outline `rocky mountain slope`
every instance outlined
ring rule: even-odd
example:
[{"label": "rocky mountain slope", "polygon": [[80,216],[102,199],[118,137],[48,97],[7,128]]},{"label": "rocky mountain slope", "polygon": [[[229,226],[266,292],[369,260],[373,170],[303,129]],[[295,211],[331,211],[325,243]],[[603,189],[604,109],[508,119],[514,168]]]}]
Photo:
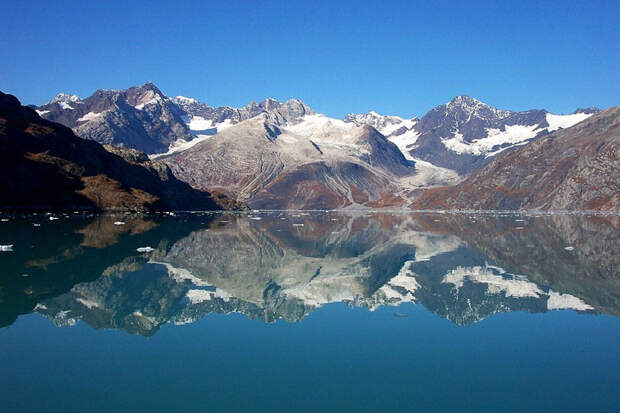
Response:
[{"label": "rocky mountain slope", "polygon": [[[79,136],[106,144],[136,148],[151,154],[162,154],[182,151],[231,126],[265,113],[274,113],[281,109],[286,111],[292,101],[303,107],[308,115],[315,113],[298,99],[283,103],[270,98],[259,103],[253,102],[241,108],[223,107],[216,108],[191,98],[180,96],[168,98],[152,82],[120,91],[100,90],[83,100],[74,95],[59,94],[47,104],[34,108],[46,119],[59,122],[73,129]],[[581,109],[570,115],[556,115],[543,110],[516,112],[497,109],[467,96],[458,96],[449,102],[433,109],[421,118],[404,119],[396,116],[384,116],[372,111],[366,114],[348,114],[343,121],[359,126],[370,125],[398,146],[408,160],[422,161],[418,166],[422,174],[437,176],[434,180],[457,181],[455,171],[462,175],[485,164],[495,155],[508,148],[521,145],[555,130],[571,126],[597,111],[593,108]],[[283,112],[282,118],[291,117]]]},{"label": "rocky mountain slope", "polygon": [[366,114],[349,114],[342,121],[317,114],[300,100],[292,99],[282,103],[270,98],[241,108],[222,107],[216,108],[191,98],[180,96],[168,98],[151,83],[121,91],[99,91],[83,100],[74,95],[60,94],[49,103],[35,109],[43,116],[69,126],[80,136],[115,146],[141,149],[167,163],[177,177],[198,189],[222,192],[255,208],[291,208],[400,207],[408,204],[418,189],[458,184],[466,176],[486,166],[496,157],[529,144],[559,130],[569,128],[598,112],[596,108],[580,109],[569,115],[558,115],[542,110],[516,112],[498,109],[467,96],[459,96],[431,110],[421,118],[407,119],[370,112]]},{"label": "rocky mountain slope", "polygon": [[421,118],[404,119],[392,116],[383,116],[373,112],[362,115],[349,114],[344,121],[360,124],[369,124],[374,126],[413,159],[426,161],[435,166],[454,170],[461,174],[466,174],[472,170],[482,167],[494,156],[507,149],[522,145],[556,130],[569,127],[585,119],[598,110],[594,108],[580,109],[570,115],[556,115],[543,110],[533,110],[518,112],[497,109],[468,96],[457,96],[449,102],[431,110]]},{"label": "rocky mountain slope", "polygon": [[98,90],[91,96],[83,100],[74,95],[59,94],[47,104],[35,108],[40,115],[48,120],[60,123],[73,129],[78,136],[101,143],[138,149],[147,153],[157,153],[166,152],[171,145],[180,139],[190,140],[192,135],[188,126],[182,118],[183,113],[179,111],[176,105],[151,83],[119,91],[113,90]]},{"label": "rocky mountain slope", "polygon": [[491,163],[456,186],[430,189],[414,202],[416,208],[517,209],[586,210],[620,210],[620,107],[614,107],[603,111],[570,128],[560,130],[517,149],[497,156]]},{"label": "rocky mountain slope", "polygon": [[33,109],[22,106],[15,97],[0,93],[0,207],[4,209],[64,209],[83,208],[103,210],[198,209],[220,209],[226,207],[234,207],[235,203],[224,197],[215,197],[206,192],[196,190],[175,178],[165,164],[149,160],[144,154],[134,150],[113,149],[113,154],[96,142],[79,138],[69,129],[59,124],[42,119]]},{"label": "rocky mountain slope", "polygon": [[291,100],[269,111],[235,125],[188,149],[163,159],[179,178],[200,189],[215,189],[254,208],[265,209],[330,209],[351,206],[390,206],[403,205],[404,200],[400,195],[403,185],[408,185],[407,179],[415,180],[416,170],[404,157],[398,148],[370,126],[358,127],[352,124],[315,114],[300,101]]}]

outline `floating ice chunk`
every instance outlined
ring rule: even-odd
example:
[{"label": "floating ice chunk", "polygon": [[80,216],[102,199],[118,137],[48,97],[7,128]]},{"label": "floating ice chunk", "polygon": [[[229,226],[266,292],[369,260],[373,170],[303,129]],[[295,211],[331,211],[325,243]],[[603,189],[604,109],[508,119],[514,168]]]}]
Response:
[{"label": "floating ice chunk", "polygon": [[568,246],[564,248],[564,250],[571,251],[575,250],[574,249],[574,247],[570,246]]},{"label": "floating ice chunk", "polygon": [[50,216],[49,219],[51,221],[60,219],[58,217]]},{"label": "floating ice chunk", "polygon": [[39,227],[42,225],[38,223],[34,223],[33,226],[35,227]]},{"label": "floating ice chunk", "polygon": [[3,222],[7,222],[10,220],[7,218],[2,218],[0,221]]},{"label": "floating ice chunk", "polygon": [[5,252],[9,252],[13,251],[13,244],[9,244],[11,245],[0,245],[0,251]]},{"label": "floating ice chunk", "polygon": [[154,248],[150,247],[151,246],[147,246],[145,247],[140,247],[136,249],[137,252],[146,253],[154,251]]},{"label": "floating ice chunk", "polygon": [[125,222],[121,221],[116,221],[115,220],[114,225],[119,225],[117,226],[124,225],[125,225]]}]

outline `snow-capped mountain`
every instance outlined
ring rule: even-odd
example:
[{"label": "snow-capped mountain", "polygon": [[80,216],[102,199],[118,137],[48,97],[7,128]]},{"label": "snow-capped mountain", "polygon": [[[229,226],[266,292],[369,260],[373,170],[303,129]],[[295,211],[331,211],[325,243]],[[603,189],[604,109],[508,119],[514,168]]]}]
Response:
[{"label": "snow-capped mountain", "polygon": [[178,96],[171,99],[178,107],[193,136],[191,140],[181,139],[174,143],[164,155],[168,155],[188,149],[211,136],[245,120],[252,118],[264,113],[268,113],[276,124],[295,120],[301,116],[315,113],[299,99],[291,99],[283,104],[271,98],[266,99],[259,103],[253,102],[241,108],[223,107],[215,108],[191,98]]},{"label": "snow-capped mountain", "polygon": [[138,149],[148,153],[165,152],[175,142],[180,139],[190,140],[192,136],[190,130],[179,114],[176,105],[169,99],[151,82],[142,86],[134,87],[122,91],[108,90],[99,90],[89,97],[82,99],[74,95],[60,94],[46,104],[36,108],[38,114],[46,119],[60,123],[73,129],[78,136],[101,143]]},{"label": "snow-capped mountain", "polygon": [[[488,165],[471,173],[464,181],[453,187],[430,190],[415,200],[415,208],[425,208],[511,209],[590,210],[617,210],[620,203],[620,107],[614,107],[599,112],[582,122],[569,128],[557,130],[528,144],[494,157]],[[548,130],[559,126],[557,118],[547,115]],[[568,116],[582,117],[586,115],[576,114]]]},{"label": "snow-capped mountain", "polygon": [[449,102],[431,110],[420,119],[381,115],[373,111],[363,114],[349,114],[342,120],[330,118],[314,111],[300,100],[292,99],[282,103],[270,98],[238,108],[214,107],[189,97],[167,97],[152,83],[119,91],[99,90],[84,100],[74,95],[60,94],[36,111],[45,118],[69,126],[81,137],[112,145],[136,148],[165,161],[179,177],[199,189],[220,191],[255,208],[324,208],[405,206],[419,188],[458,184],[469,171],[483,167],[497,155],[511,148],[520,146],[562,128],[568,128],[592,115],[597,109],[581,109],[570,115],[556,115],[543,110],[516,112],[498,109],[467,96],[457,96]]},{"label": "snow-capped mountain", "polygon": [[395,116],[383,116],[373,112],[359,115],[349,114],[344,121],[372,125],[398,146],[409,159],[427,161],[433,165],[454,170],[462,174],[485,164],[488,159],[507,149],[525,144],[534,139],[559,129],[569,127],[584,120],[598,110],[594,108],[580,109],[569,115],[556,115],[543,110],[533,110],[518,112],[497,109],[468,96],[457,96],[449,102],[432,109],[420,119],[414,118],[406,120]]},{"label": "snow-capped mountain", "polygon": [[[99,90],[84,100],[74,95],[60,93],[47,104],[36,108],[39,114],[49,120],[56,121],[72,128],[79,136],[108,144],[136,148],[151,154],[170,154],[183,151],[236,124],[263,114],[276,117],[275,123],[283,123],[298,115],[313,115],[313,111],[299,100],[295,99],[282,103],[270,98],[258,103],[252,102],[242,108],[214,107],[192,98],[181,96],[167,98],[152,82],[141,86],[119,91]],[[363,114],[349,114],[344,119],[345,123],[371,126],[399,148],[408,161],[418,161],[418,171],[433,183],[455,183],[459,178],[453,171],[463,174],[486,163],[488,159],[509,148],[521,145],[555,130],[572,126],[596,112],[594,108],[580,109],[571,115],[556,115],[543,110],[515,112],[495,108],[467,96],[457,96],[449,102],[433,109],[420,119],[381,115],[373,111]]]},{"label": "snow-capped mountain", "polygon": [[355,125],[315,113],[299,100],[290,100],[282,104],[274,102],[269,110],[239,123],[185,150],[163,158],[178,176],[198,188],[205,187],[216,188],[255,208],[278,209],[312,208],[327,209],[359,205],[394,206],[403,204],[401,183],[406,186],[416,179],[416,169],[404,157],[398,148],[372,127]]},{"label": "snow-capped mountain", "polygon": [[556,115],[543,110],[532,110],[517,112],[497,109],[467,96],[458,96],[447,103],[431,110],[421,119],[417,126],[419,136],[410,151],[413,156],[430,162],[436,165],[454,169],[463,174],[473,169],[484,165],[488,159],[509,148],[522,145],[532,140],[561,128],[569,127],[585,119],[592,114],[592,111],[576,113],[569,115]]}]

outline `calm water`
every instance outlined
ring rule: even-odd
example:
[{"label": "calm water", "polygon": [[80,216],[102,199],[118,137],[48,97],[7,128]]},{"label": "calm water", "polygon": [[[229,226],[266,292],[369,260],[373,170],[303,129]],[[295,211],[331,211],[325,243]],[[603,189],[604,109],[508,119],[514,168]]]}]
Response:
[{"label": "calm water", "polygon": [[620,223],[619,217],[356,213],[279,213],[134,216],[35,216],[5,216],[0,225],[0,245],[13,244],[13,250],[0,252],[0,411],[471,411],[619,411],[620,397]]}]

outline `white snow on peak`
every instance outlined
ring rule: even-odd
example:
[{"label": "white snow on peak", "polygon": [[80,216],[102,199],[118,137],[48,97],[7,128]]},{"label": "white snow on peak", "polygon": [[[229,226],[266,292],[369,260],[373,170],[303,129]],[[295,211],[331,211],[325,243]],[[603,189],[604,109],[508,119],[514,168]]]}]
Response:
[{"label": "white snow on peak", "polygon": [[557,130],[561,128],[567,128],[572,126],[586,119],[593,115],[579,112],[574,114],[564,115],[557,115],[549,113],[546,114],[546,119],[549,126],[547,129],[550,132]]},{"label": "white snow on peak", "polygon": [[36,110],[36,111],[40,117],[41,116],[42,116],[50,112],[49,110]]},{"label": "white snow on peak", "polygon": [[549,291],[549,298],[547,302],[547,308],[550,310],[569,309],[573,309],[579,311],[593,310],[593,307],[587,304],[582,300],[577,297],[573,296],[569,294],[563,294],[553,291]]},{"label": "white snow on peak", "polygon": [[64,103],[74,102],[78,102],[81,100],[80,99],[77,95],[73,95],[64,93],[58,93],[52,100],[48,102],[48,104],[65,102]]},{"label": "white snow on peak", "polygon": [[192,116],[188,122],[188,126],[190,130],[201,131],[213,128],[213,124],[212,120],[203,118],[204,117],[198,116]]},{"label": "white snow on peak", "polygon": [[181,102],[186,103],[198,103],[198,101],[196,99],[183,96],[179,96],[181,95],[177,96],[176,95],[175,99]]},{"label": "white snow on peak", "polygon": [[[547,113],[546,120],[549,125],[548,127],[540,127],[536,124],[532,125],[506,125],[504,131],[494,128],[487,128],[486,131],[487,136],[472,140],[472,142],[465,142],[461,133],[458,129],[450,136],[442,138],[442,142],[446,148],[460,154],[484,155],[487,157],[493,156],[512,146],[517,146],[526,144],[529,140],[535,137],[542,132],[552,132],[562,128],[568,128],[588,118],[592,114],[580,113],[568,115],[559,115]],[[506,145],[505,147],[493,150],[496,145]]]},{"label": "white snow on peak", "polygon": [[[403,155],[408,160],[414,160],[409,153],[409,149],[414,145],[418,138],[419,134],[414,128],[418,121],[416,118],[406,119],[396,116],[390,116],[382,115],[374,111],[369,111],[368,113],[362,114],[348,114],[344,119],[349,123],[353,123],[357,125],[368,125],[373,127],[397,146]],[[395,134],[400,131],[400,134]],[[404,132],[401,130],[404,128]]]},{"label": "white snow on peak", "polygon": [[445,147],[459,154],[468,153],[475,155],[482,155],[491,152],[492,148],[497,145],[507,144],[515,144],[523,142],[535,137],[541,130],[537,125],[505,125],[505,131],[493,128],[487,128],[487,137],[475,140],[470,143],[464,141],[463,135],[458,130],[454,133],[453,137],[443,140]]},{"label": "white snow on peak", "polygon": [[74,108],[67,103],[63,101],[64,102],[57,102],[60,107],[65,110],[74,110]]},{"label": "white snow on peak", "polygon": [[354,131],[358,128],[355,124],[336,119],[330,118],[320,114],[314,114],[310,115],[305,115],[299,123],[285,127],[284,130],[295,135],[302,136],[312,140],[318,143],[337,144],[353,144],[356,137]]},{"label": "white snow on peak", "polygon": [[93,120],[98,118],[102,116],[102,113],[89,112],[81,117],[76,121],[80,122],[84,122]]}]

